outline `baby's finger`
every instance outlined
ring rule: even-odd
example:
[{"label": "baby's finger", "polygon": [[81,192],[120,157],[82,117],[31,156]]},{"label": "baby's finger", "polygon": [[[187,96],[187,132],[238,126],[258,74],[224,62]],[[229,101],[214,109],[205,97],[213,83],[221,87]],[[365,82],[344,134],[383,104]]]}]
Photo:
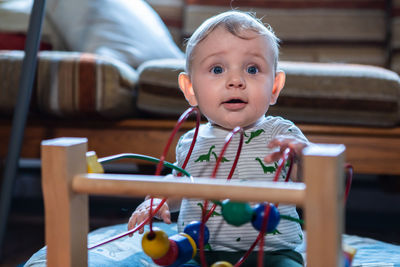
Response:
[{"label": "baby's finger", "polygon": [[280,151],[278,152],[274,152],[264,157],[264,160],[266,163],[270,163],[278,161],[282,156],[284,154]]},{"label": "baby's finger", "polygon": [[[128,222],[128,231],[132,229],[136,226],[136,215],[133,214],[130,218]],[[132,237],[133,234],[128,235],[131,237]]]},{"label": "baby's finger", "polygon": [[167,209],[163,211],[160,215],[161,219],[166,223],[169,224],[171,224],[171,222],[170,211]]},{"label": "baby's finger", "polygon": [[[137,224],[139,224],[146,220],[148,218],[148,214],[146,213],[142,213],[140,216],[138,221],[141,222]],[[143,234],[144,232],[144,224],[143,227],[141,227],[138,231],[139,234]],[[148,224],[149,224],[149,222],[145,223]]]}]

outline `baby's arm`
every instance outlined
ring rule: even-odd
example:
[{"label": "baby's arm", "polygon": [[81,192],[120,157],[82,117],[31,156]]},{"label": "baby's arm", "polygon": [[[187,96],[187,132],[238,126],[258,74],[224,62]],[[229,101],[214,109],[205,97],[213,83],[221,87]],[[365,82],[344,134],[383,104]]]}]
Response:
[{"label": "baby's arm", "polygon": [[264,161],[267,163],[271,163],[280,159],[283,155],[284,151],[288,148],[292,149],[294,152],[294,160],[295,164],[293,165],[293,169],[291,177],[294,180],[300,180],[300,174],[299,176],[301,166],[298,166],[297,162],[301,162],[302,150],[309,144],[301,140],[291,137],[279,136],[271,141],[267,146],[270,148],[279,147],[279,151],[274,152],[264,157]]},{"label": "baby's arm", "polygon": [[[146,200],[139,205],[132,214],[129,219],[128,226],[128,230],[130,230],[148,218],[151,202],[151,198],[146,198]],[[171,222],[171,217],[170,212],[178,211],[180,206],[181,199],[175,198],[169,198],[162,206],[159,210],[154,217],[158,219],[162,220],[169,225]],[[162,199],[158,198],[153,198],[152,206],[153,210],[158,206]],[[145,231],[141,228],[139,231],[140,235]]]},{"label": "baby's arm", "polygon": [[[148,218],[151,202],[150,196],[147,196],[144,201],[134,211],[129,219],[128,224],[128,230],[132,229],[141,223]],[[171,222],[171,217],[170,213],[173,212],[179,211],[181,202],[181,198],[168,198],[166,202],[162,205],[158,212],[153,216],[156,218],[162,220],[169,225]],[[153,198],[152,209],[156,209],[158,205],[163,201],[159,198]],[[168,175],[163,179],[169,179],[175,177],[172,175]],[[142,227],[139,231],[141,235],[144,231]]]},{"label": "baby's arm", "polygon": [[[132,229],[142,222],[148,218],[150,209],[151,199],[148,197],[146,197],[146,200],[139,205],[132,214],[129,219],[128,226],[128,230]],[[178,211],[180,207],[181,199],[179,198],[169,198],[162,206],[159,211],[155,214],[155,218],[162,220],[169,225],[171,222],[171,217],[170,213],[173,212]],[[153,210],[158,206],[162,199],[158,198],[153,198]],[[142,227],[139,231],[140,235],[145,231]]]}]

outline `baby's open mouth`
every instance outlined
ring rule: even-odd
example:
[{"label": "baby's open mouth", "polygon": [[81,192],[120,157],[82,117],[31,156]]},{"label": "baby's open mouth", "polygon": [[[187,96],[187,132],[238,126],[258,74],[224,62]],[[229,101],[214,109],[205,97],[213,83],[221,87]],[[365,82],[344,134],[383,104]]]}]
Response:
[{"label": "baby's open mouth", "polygon": [[231,104],[242,103],[246,103],[246,102],[240,99],[231,99],[222,103],[226,103]]},{"label": "baby's open mouth", "polygon": [[239,98],[232,98],[222,103],[225,109],[232,111],[238,111],[244,108],[247,104],[247,102]]}]

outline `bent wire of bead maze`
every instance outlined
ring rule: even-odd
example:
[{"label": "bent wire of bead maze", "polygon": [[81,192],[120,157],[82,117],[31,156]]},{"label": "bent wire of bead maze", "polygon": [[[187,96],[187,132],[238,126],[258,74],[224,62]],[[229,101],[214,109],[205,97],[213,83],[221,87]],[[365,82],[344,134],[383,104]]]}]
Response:
[{"label": "bent wire of bead maze", "polygon": [[[343,207],[337,203],[337,194],[342,194],[340,178],[343,176],[340,171],[340,166],[343,166],[344,145],[336,145],[313,146],[305,150],[304,173],[304,178],[306,176],[307,194],[305,194],[306,188],[303,183],[293,184],[283,186],[280,181],[274,184],[268,183],[246,188],[252,193],[244,197],[243,191],[238,191],[239,194],[235,195],[235,191],[248,184],[238,184],[232,181],[228,184],[215,181],[197,182],[198,181],[184,182],[179,182],[152,180],[148,177],[139,176],[133,177],[111,177],[108,175],[78,175],[74,177],[77,174],[87,173],[84,166],[70,170],[62,175],[58,175],[58,179],[70,179],[73,188],[65,188],[65,181],[61,187],[48,182],[48,175],[55,170],[50,168],[48,162],[63,158],[64,166],[59,167],[70,167],[65,160],[70,161],[75,159],[63,151],[58,151],[57,147],[69,148],[66,150],[76,150],[77,158],[82,158],[77,155],[82,152],[86,153],[86,139],[65,139],[42,141],[43,157],[43,174],[46,214],[46,242],[48,246],[48,263],[50,267],[62,258],[67,262],[72,264],[74,260],[87,265],[87,250],[80,258],[72,253],[72,248],[67,246],[67,251],[63,257],[52,256],[59,249],[60,245],[54,242],[51,234],[58,228],[67,228],[67,233],[66,238],[69,244],[83,244],[82,241],[87,239],[82,234],[87,232],[87,227],[81,227],[80,231],[72,231],[71,228],[76,228],[74,220],[76,217],[82,215],[87,218],[87,208],[73,209],[70,207],[76,205],[75,200],[80,198],[80,202],[87,202],[87,193],[94,193],[131,195],[139,196],[144,194],[169,196],[173,195],[177,196],[177,192],[173,193],[167,193],[164,189],[169,185],[179,190],[179,186],[185,185],[185,190],[181,191],[184,195],[178,197],[200,197],[206,199],[214,199],[219,196],[233,200],[244,201],[265,201],[267,195],[270,202],[288,202],[302,205],[306,207],[305,217],[308,218],[306,228],[311,229],[315,229],[316,232],[320,231],[321,226],[313,221],[322,221],[319,219],[317,220],[310,214],[315,213],[319,210],[322,212],[321,204],[316,201],[309,201],[318,197],[328,198],[331,196],[332,204],[328,209],[332,214],[332,222],[326,225],[324,230],[326,237],[331,243],[328,247],[334,251],[340,248],[341,233],[343,226]],[[175,244],[183,243],[187,245],[184,259],[190,259],[194,256],[197,245],[200,249],[200,257],[204,249],[204,244],[207,238],[204,234],[205,230],[205,222],[210,213],[206,214],[207,201],[205,202],[203,215],[201,223],[197,223],[198,230],[199,236],[195,236],[185,233],[170,238],[160,237],[161,243],[165,245],[168,240],[168,245],[164,247],[163,251],[155,256],[159,259],[168,254],[169,249],[172,258],[176,256],[178,259],[176,248]],[[313,239],[320,238],[320,235],[312,234],[313,231],[308,231],[308,248],[307,261],[309,266],[320,266],[316,263],[323,260],[325,264],[327,260],[336,266],[343,260],[339,252],[337,255],[326,249],[322,249]],[[61,192],[66,191],[70,193],[74,192],[73,199],[63,199],[60,204],[68,206],[67,217],[70,219],[63,225],[56,225],[47,215],[55,205],[49,203],[48,190],[51,188]],[[325,176],[330,177],[329,181],[336,190],[330,190],[333,188],[322,190],[316,187],[321,185],[314,182],[308,185],[307,177],[315,177],[315,170],[321,171],[320,168],[307,168],[307,161],[309,164],[318,159],[328,161],[325,165]],[[181,117],[170,138],[162,156],[159,160],[152,158],[153,161],[159,161],[156,173],[158,176],[164,163],[165,155],[174,136],[183,120],[194,110],[192,109],[185,112]],[[260,233],[268,232],[267,225],[268,219],[272,205],[265,205],[259,210],[263,211],[259,221]],[[195,186],[196,190],[201,192],[194,193],[187,189],[191,186]],[[208,191],[217,191],[219,193],[210,198]],[[176,262],[167,257],[169,261],[167,265],[175,266]],[[157,212],[157,208],[153,212],[151,209],[149,219]],[[258,189],[265,190],[262,194],[256,194]],[[71,237],[80,235],[82,240]],[[314,206],[315,210],[310,213],[310,207]],[[153,230],[149,232],[150,236],[155,235]],[[286,158],[290,156],[289,152],[284,154]],[[240,148],[238,148],[238,153],[236,162],[240,153]],[[285,164],[285,160],[281,160],[281,165]],[[79,145],[80,149],[72,148]],[[313,228],[308,228],[307,226],[313,225]],[[191,146],[191,150],[193,149],[194,141]],[[322,187],[327,187],[326,182]],[[240,132],[240,130],[235,129],[236,132]],[[325,193],[321,196],[321,191]],[[217,163],[215,171],[218,168]],[[129,232],[122,236],[130,234]],[[213,190],[209,190],[211,186]],[[63,164],[58,162],[58,165]]]}]

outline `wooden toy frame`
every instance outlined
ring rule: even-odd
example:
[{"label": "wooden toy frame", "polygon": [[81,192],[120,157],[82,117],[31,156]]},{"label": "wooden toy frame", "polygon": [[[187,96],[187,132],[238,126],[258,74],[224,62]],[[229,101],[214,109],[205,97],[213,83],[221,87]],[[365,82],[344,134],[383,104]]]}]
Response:
[{"label": "wooden toy frame", "polygon": [[87,266],[88,262],[87,241],[89,216],[88,211],[88,194],[142,197],[149,195],[161,197],[178,197],[212,199],[222,199],[229,198],[236,201],[273,202],[291,203],[304,207],[305,221],[305,227],[307,231],[307,266],[313,267],[324,266],[343,266],[344,262],[342,256],[341,241],[344,219],[343,206],[345,149],[344,145],[315,145],[307,147],[304,151],[303,162],[303,169],[304,183],[240,182],[206,178],[196,178],[193,183],[179,177],[175,180],[162,181],[159,176],[102,174],[87,174],[86,156],[87,148],[87,138],[58,138],[43,141],[41,146],[42,156],[42,181],[45,209],[45,215],[47,255],[47,266]]}]

